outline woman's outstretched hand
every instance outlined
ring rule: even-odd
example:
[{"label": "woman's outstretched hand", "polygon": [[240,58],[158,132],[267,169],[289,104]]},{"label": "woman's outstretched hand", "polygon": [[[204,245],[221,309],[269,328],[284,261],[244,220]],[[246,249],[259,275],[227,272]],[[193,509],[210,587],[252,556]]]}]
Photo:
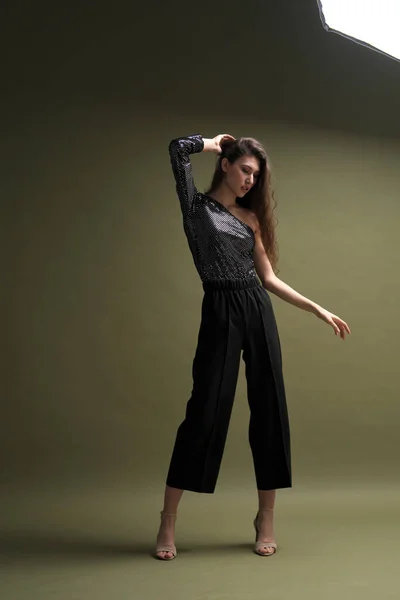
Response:
[{"label": "woman's outstretched hand", "polygon": [[220,134],[211,139],[204,139],[204,151],[212,151],[220,154],[222,151],[221,143],[225,141],[234,141],[235,139],[234,137],[228,134]]},{"label": "woman's outstretched hand", "polygon": [[317,312],[317,317],[324,321],[330,325],[331,325],[336,335],[340,335],[340,336],[344,341],[347,332],[349,335],[351,332],[349,327],[346,322],[341,319],[337,316],[322,308],[319,308]]}]

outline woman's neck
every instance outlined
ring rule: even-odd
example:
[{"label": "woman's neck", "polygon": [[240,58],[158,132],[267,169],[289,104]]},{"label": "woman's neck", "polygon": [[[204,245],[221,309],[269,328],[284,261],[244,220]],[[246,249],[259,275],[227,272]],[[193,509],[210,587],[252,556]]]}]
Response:
[{"label": "woman's neck", "polygon": [[236,197],[232,190],[222,183],[216,190],[212,191],[209,195],[227,208],[229,208],[236,205]]}]

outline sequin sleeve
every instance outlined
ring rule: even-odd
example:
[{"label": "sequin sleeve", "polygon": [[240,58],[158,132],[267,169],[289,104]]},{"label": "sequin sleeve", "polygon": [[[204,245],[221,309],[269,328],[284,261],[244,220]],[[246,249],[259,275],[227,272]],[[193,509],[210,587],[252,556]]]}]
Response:
[{"label": "sequin sleeve", "polygon": [[202,152],[204,145],[203,137],[199,134],[189,136],[172,140],[169,145],[169,151],[172,168],[175,179],[177,193],[183,214],[186,216],[192,207],[195,195],[197,191],[194,182],[192,172],[192,168],[190,160],[190,154]]}]

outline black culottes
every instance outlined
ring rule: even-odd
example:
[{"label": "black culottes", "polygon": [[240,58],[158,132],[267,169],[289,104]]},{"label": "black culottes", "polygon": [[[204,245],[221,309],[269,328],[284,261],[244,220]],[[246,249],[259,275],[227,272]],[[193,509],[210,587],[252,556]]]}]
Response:
[{"label": "black culottes", "polygon": [[280,343],[276,322],[269,294],[256,277],[244,280],[208,282],[203,283],[204,295],[202,306],[202,314],[197,347],[193,363],[193,389],[187,405],[185,418],[178,429],[167,478],[167,486],[203,493],[214,493],[226,440],[237,383],[242,350],[247,384],[247,394],[250,411],[249,440],[253,458],[257,488],[261,490],[268,490],[291,487],[290,429],[282,369],[282,359]]}]

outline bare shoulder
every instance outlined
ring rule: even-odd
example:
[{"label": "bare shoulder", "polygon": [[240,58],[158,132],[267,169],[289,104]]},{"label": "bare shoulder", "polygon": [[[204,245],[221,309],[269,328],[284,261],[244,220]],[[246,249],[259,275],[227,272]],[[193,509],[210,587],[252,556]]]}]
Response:
[{"label": "bare shoulder", "polygon": [[258,224],[258,218],[256,214],[253,210],[249,209],[245,209],[250,218],[254,221],[254,223]]},{"label": "bare shoulder", "polygon": [[253,211],[250,209],[245,209],[250,223],[252,228],[256,231],[254,232],[258,232],[260,228],[259,223],[257,216],[254,211]]}]

